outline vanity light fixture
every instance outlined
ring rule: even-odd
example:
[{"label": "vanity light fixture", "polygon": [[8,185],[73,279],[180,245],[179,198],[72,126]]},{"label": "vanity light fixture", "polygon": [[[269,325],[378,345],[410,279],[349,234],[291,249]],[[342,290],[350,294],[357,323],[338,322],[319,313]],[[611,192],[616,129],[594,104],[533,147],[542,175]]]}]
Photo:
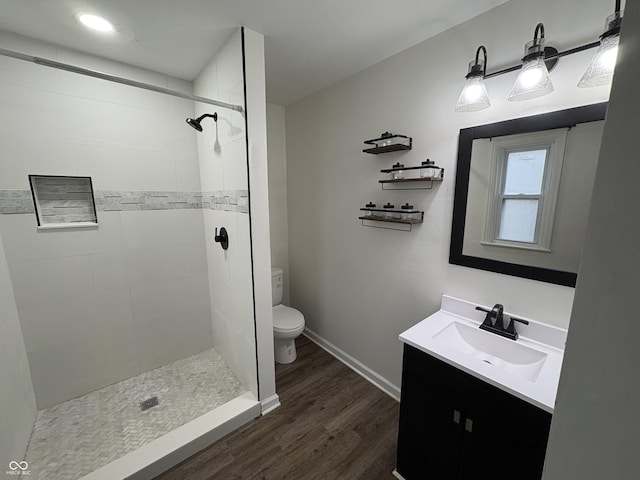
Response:
[{"label": "vanity light fixture", "polygon": [[529,42],[525,45],[525,55],[522,60],[522,67],[515,82],[508,99],[510,101],[519,101],[532,99],[552,93],[554,90],[545,61],[545,48],[544,25],[540,22],[536,27],[533,41]]},{"label": "vanity light fixture", "polygon": [[[554,91],[549,74],[561,57],[599,47],[588,68],[578,83],[578,87],[592,87],[606,85],[611,82],[616,60],[623,15],[621,8],[621,0],[616,0],[615,13],[606,18],[606,31],[600,36],[600,40],[560,52],[556,48],[545,45],[544,25],[540,22],[536,27],[533,40],[525,45],[525,55],[521,63],[495,72],[486,73],[487,54],[484,45],[477,49],[475,62],[469,63],[469,70],[466,76],[467,82],[455,106],[456,112],[472,112],[490,107],[490,102],[483,80],[496,76],[516,71],[520,71],[508,98],[509,101],[515,101],[533,99]],[[480,50],[484,53],[482,61],[479,57]]]},{"label": "vanity light fixture", "polygon": [[615,13],[607,17],[605,25],[606,30],[600,37],[600,45],[596,53],[579,82],[577,87],[590,87],[606,85],[611,83],[616,62],[623,15],[621,9],[620,0],[616,0]]},{"label": "vanity light fixture", "polygon": [[[484,80],[486,74],[487,54],[485,46],[479,46],[476,52],[475,61],[469,62],[469,70],[466,76],[467,82],[462,91],[455,107],[455,111],[460,112],[471,112],[489,108],[490,102]],[[480,52],[483,52],[483,59],[480,58]]]}]

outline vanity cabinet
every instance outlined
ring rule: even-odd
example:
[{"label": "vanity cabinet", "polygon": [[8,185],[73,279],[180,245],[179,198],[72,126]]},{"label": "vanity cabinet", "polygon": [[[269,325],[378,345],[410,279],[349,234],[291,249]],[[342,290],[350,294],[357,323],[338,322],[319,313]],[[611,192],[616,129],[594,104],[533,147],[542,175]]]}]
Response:
[{"label": "vanity cabinet", "polygon": [[405,343],[404,350],[397,460],[397,472],[407,480],[489,479],[496,480],[504,479],[535,480],[541,479],[551,419],[551,414],[503,391]]}]

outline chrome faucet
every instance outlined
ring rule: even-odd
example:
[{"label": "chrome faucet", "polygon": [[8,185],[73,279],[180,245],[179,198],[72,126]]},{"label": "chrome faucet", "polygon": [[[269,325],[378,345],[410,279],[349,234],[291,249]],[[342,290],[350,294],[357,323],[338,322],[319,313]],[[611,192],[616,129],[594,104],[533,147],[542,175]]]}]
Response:
[{"label": "chrome faucet", "polygon": [[518,334],[515,329],[514,322],[516,321],[528,325],[528,321],[509,316],[509,325],[505,328],[504,323],[504,309],[502,304],[495,304],[491,310],[487,310],[481,307],[476,307],[477,310],[487,313],[484,321],[479,328],[513,340],[517,340]]}]

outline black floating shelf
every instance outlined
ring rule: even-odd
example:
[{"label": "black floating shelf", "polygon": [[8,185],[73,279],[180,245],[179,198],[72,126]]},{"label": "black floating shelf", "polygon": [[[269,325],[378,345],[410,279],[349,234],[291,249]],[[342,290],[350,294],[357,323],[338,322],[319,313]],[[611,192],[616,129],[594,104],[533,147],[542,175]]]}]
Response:
[{"label": "black floating shelf", "polygon": [[427,181],[432,182],[439,182],[443,181],[443,177],[417,177],[415,178],[389,179],[385,180],[379,180],[379,183],[383,184],[392,183],[397,183],[418,182],[423,182]]},{"label": "black floating shelf", "polygon": [[375,154],[390,153],[390,152],[406,150],[411,150],[413,146],[409,145],[399,144],[390,145],[377,147],[368,148],[363,150],[364,153]]},{"label": "black floating shelf", "polygon": [[394,134],[385,131],[379,138],[364,141],[365,144],[374,146],[363,150],[364,153],[377,154],[387,153],[396,151],[411,150],[412,148],[412,138],[404,135]]},{"label": "black floating shelf", "polygon": [[444,177],[417,177],[415,178],[389,179],[379,181],[383,190],[415,190],[432,189],[434,185],[434,182],[442,182]]},{"label": "black floating shelf", "polygon": [[439,169],[441,173],[440,172],[440,176],[442,176],[444,172],[444,169],[436,165],[430,164],[432,165],[423,165],[408,167],[403,166],[399,167],[394,167],[387,169],[381,169],[380,172],[383,173],[390,173],[395,171],[416,170],[427,168]]},{"label": "black floating shelf", "polygon": [[[362,222],[363,226],[404,231],[411,231],[413,226],[417,224],[423,223],[424,216],[424,212],[416,210],[401,209],[401,210],[393,209],[395,210],[387,209],[384,210],[372,208],[362,208],[359,210],[373,212],[373,214],[365,216],[358,217]],[[388,213],[390,212],[399,213],[420,214],[419,218],[406,219],[396,218],[388,218],[378,214],[383,213]]]}]

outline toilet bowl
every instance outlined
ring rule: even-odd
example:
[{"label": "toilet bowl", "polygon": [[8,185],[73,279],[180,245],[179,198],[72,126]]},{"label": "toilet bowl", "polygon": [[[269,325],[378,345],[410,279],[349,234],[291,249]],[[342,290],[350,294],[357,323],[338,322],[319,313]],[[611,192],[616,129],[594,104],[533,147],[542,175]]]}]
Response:
[{"label": "toilet bowl", "polygon": [[272,269],[272,302],[274,341],[274,353],[276,362],[282,364],[289,364],[296,360],[297,356],[295,344],[295,340],[302,332],[305,326],[304,317],[301,312],[293,308],[281,304],[283,288],[283,270],[274,266]]}]

